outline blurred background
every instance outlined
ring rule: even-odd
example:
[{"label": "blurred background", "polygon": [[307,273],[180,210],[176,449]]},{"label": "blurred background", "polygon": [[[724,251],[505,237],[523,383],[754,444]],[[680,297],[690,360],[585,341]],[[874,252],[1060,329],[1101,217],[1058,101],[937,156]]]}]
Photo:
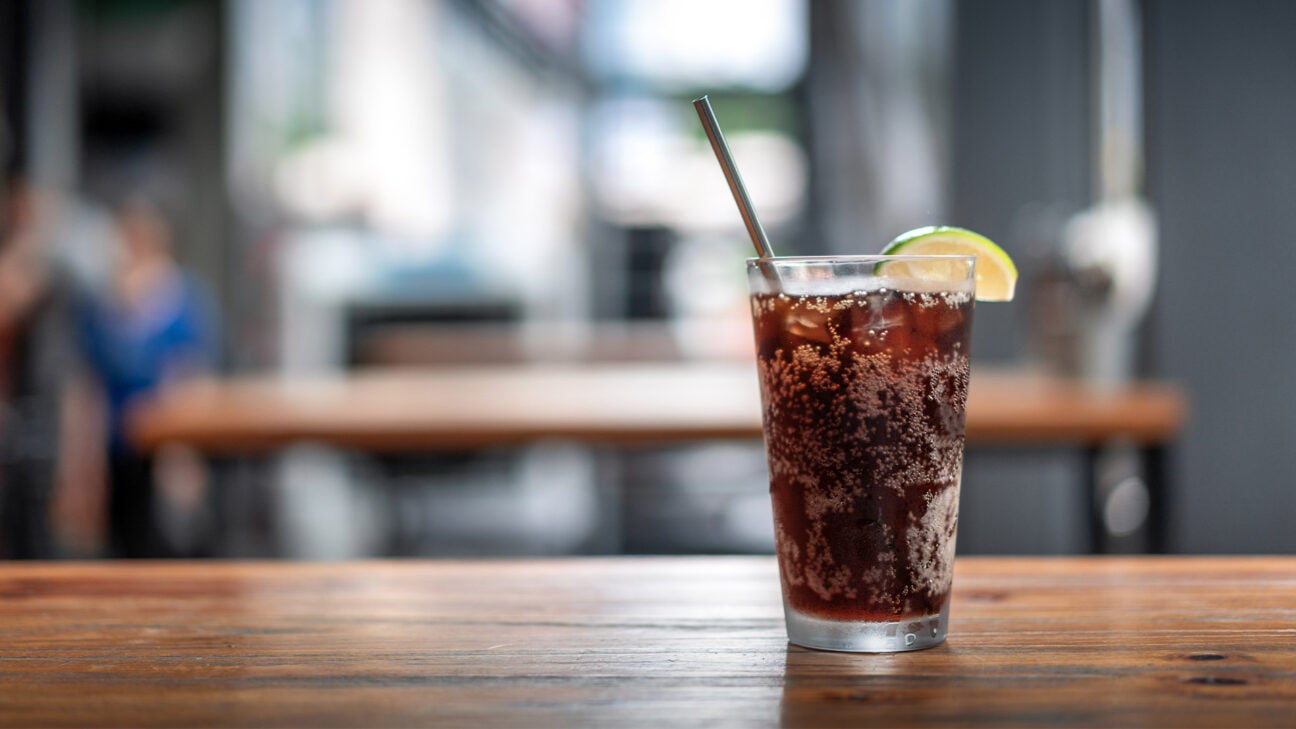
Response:
[{"label": "blurred background", "polygon": [[[1190,417],[1167,451],[1168,549],[1181,553],[1295,551],[1296,395],[1285,373],[1296,356],[1296,311],[1285,299],[1296,264],[1296,144],[1296,4],[1266,0],[116,0],[0,0],[0,195],[0,548],[7,557],[214,555],[326,558],[373,555],[442,555],[772,552],[764,458],[757,439],[621,449],[553,438],[522,446],[385,454],[305,442],[251,457],[218,456],[178,445],[143,454],[131,444],[125,413],[140,398],[187,379],[272,372],[284,378],[339,376],[380,367],[424,368],[552,361],[742,361],[751,354],[742,263],[751,248],[689,101],[709,93],[778,254],[870,253],[906,229],[939,222],[971,227],[1004,244],[1022,271],[1017,302],[977,308],[974,366],[1027,368],[1111,384],[1139,377],[1178,383],[1190,400]],[[1109,548],[1139,549],[1148,505],[1143,468],[1129,444],[1113,443],[1096,454],[1029,445],[968,449],[963,490],[960,553],[1079,553],[1092,547],[1079,493],[1099,501]]]}]

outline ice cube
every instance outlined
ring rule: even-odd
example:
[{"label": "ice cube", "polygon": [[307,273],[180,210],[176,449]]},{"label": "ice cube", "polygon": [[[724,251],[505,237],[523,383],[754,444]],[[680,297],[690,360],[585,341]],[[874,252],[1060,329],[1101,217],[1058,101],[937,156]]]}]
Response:
[{"label": "ice cube", "polygon": [[895,292],[884,289],[868,293],[863,299],[862,305],[856,308],[852,327],[858,332],[872,330],[878,332],[911,326],[911,313]]},{"label": "ice cube", "polygon": [[827,314],[798,307],[789,314],[787,321],[787,331],[793,336],[805,340],[821,343],[831,343],[833,339],[833,333],[829,327],[829,315]]},{"label": "ice cube", "polygon": [[915,328],[922,339],[923,346],[934,350],[949,346],[958,339],[958,328],[964,324],[965,315],[962,309],[952,305],[944,296],[923,294],[923,298],[914,313]]}]

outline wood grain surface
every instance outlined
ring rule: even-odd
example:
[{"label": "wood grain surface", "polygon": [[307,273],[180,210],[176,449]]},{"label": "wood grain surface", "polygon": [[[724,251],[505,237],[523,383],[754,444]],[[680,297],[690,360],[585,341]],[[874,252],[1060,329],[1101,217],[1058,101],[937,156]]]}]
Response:
[{"label": "wood grain surface", "polygon": [[[752,365],[715,363],[602,364],[593,365],[539,364],[358,371],[346,376],[302,378],[251,376],[184,384],[138,404],[129,424],[134,442],[146,451],[168,442],[183,442],[208,452],[260,452],[307,440],[373,451],[398,451],[488,447],[554,437],[624,445],[686,440],[761,437],[760,410],[756,373]],[[1144,443],[1163,443],[1177,435],[1187,415],[1186,397],[1178,388],[1156,382],[1103,388],[1073,380],[1026,373],[977,369],[973,374],[967,413],[967,435],[970,443],[1045,444],[1097,444],[1121,437]]]},{"label": "wood grain surface", "polygon": [[862,655],[808,651],[785,643],[772,557],[343,563],[31,563],[0,566],[0,726],[421,726],[521,727],[724,726],[1296,726],[1296,558],[962,558],[958,562],[949,641],[938,648],[908,654]]}]

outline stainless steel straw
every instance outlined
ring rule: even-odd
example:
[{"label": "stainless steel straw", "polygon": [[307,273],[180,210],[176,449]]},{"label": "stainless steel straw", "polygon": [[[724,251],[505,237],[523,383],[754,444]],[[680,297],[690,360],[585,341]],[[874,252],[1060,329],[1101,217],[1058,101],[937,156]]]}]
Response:
[{"label": "stainless steel straw", "polygon": [[769,242],[756,215],[755,211],[728,146],[721,131],[708,97],[704,95],[693,102],[705,132],[724,174],[745,225],[760,258],[765,259],[775,257]]}]

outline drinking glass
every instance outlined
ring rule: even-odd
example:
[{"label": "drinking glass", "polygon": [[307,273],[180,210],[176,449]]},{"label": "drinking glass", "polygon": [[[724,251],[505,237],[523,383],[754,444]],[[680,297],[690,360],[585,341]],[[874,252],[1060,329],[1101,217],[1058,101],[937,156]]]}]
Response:
[{"label": "drinking glass", "polygon": [[969,344],[975,291],[974,256],[836,256],[750,259],[748,269],[778,559],[789,642],[809,648],[888,653],[936,646],[946,638],[955,547],[969,373]]}]

